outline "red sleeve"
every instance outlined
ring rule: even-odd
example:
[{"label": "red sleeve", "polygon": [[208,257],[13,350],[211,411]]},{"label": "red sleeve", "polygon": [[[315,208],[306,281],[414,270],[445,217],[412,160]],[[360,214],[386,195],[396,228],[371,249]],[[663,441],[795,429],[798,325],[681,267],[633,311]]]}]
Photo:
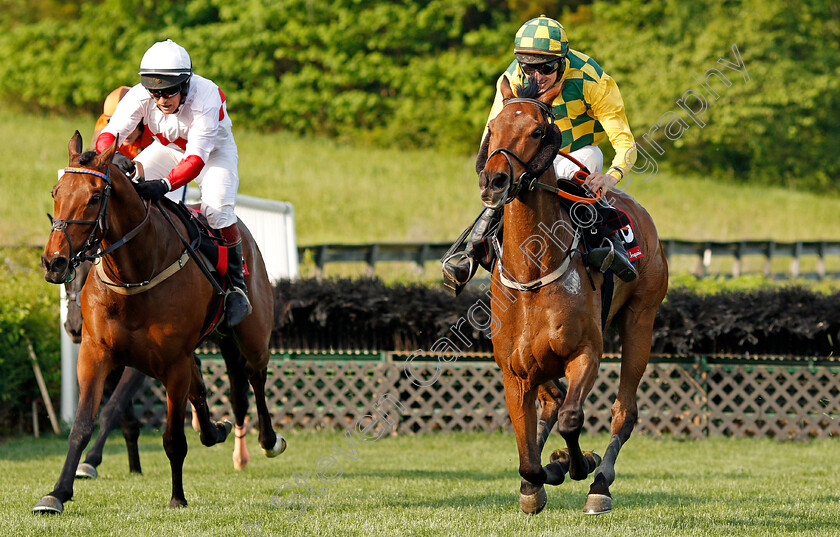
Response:
[{"label": "red sleeve", "polygon": [[116,138],[112,133],[102,132],[98,137],[95,144],[95,149],[97,153],[101,153],[113,143]]},{"label": "red sleeve", "polygon": [[196,155],[189,155],[182,160],[178,165],[173,168],[166,178],[170,184],[172,191],[187,184],[198,176],[204,166],[203,160]]}]

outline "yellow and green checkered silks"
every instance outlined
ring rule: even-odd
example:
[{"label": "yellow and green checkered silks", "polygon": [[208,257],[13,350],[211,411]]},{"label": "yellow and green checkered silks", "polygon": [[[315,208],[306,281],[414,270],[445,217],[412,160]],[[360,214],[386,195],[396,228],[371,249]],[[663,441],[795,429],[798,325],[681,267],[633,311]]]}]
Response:
[{"label": "yellow and green checkered silks", "polygon": [[565,56],[569,50],[568,41],[565,30],[561,24],[555,20],[547,17],[542,16],[525,22],[515,36],[514,53],[547,54]]},{"label": "yellow and green checkered silks", "polygon": [[[567,66],[559,82],[564,88],[552,104],[556,122],[563,136],[563,151],[571,152],[588,145],[597,145],[607,137],[616,153],[610,168],[619,168],[627,176],[636,159],[635,141],[627,121],[623,99],[616,83],[593,59],[580,52],[570,49],[567,56]],[[496,96],[488,119],[488,123],[503,109],[503,103],[500,87],[502,79],[507,78],[512,87],[528,83],[515,59],[498,79]]]}]

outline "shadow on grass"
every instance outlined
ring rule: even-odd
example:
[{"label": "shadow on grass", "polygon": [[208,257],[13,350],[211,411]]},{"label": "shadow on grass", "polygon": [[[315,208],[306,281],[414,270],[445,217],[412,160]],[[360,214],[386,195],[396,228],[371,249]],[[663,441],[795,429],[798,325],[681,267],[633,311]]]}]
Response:
[{"label": "shadow on grass", "polygon": [[[37,439],[32,437],[14,438],[6,439],[0,446],[0,461],[27,461],[46,457],[67,455],[68,443],[67,437],[51,435]],[[115,431],[110,436],[103,450],[103,457],[124,455],[126,451],[125,444],[119,432]],[[148,452],[163,452],[161,436],[141,436],[138,449],[141,453]],[[93,444],[95,433],[82,455],[82,459]]]}]

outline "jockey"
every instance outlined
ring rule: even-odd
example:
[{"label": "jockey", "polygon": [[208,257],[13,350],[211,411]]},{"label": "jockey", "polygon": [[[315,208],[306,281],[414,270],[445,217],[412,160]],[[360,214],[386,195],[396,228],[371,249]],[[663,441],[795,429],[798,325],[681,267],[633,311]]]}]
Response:
[{"label": "jockey", "polygon": [[[502,111],[501,81],[506,78],[512,87],[538,83],[540,94],[560,83],[564,88],[552,104],[555,121],[562,134],[563,150],[586,166],[590,173],[583,185],[593,192],[603,188],[604,194],[624,177],[635,162],[635,142],[625,115],[624,103],[617,85],[591,57],[569,48],[565,28],[555,20],[542,15],[525,23],[517,32],[514,45],[514,60],[498,80],[496,96],[487,123]],[[456,296],[476,272],[479,263],[491,270],[495,257],[492,246],[488,246],[487,239],[496,232],[503,210],[485,208],[476,221],[464,250],[445,257],[443,261],[444,287]],[[631,281],[638,276],[617,231],[627,222],[617,216],[617,212],[604,199],[594,207],[599,216],[593,230],[601,240],[600,245],[588,253],[587,262],[599,268],[610,269],[623,281]],[[570,160],[558,155],[553,164],[557,178],[570,178],[578,168]],[[606,136],[615,150],[615,156],[608,170],[603,174],[603,153],[597,146]],[[477,172],[483,169],[488,156],[489,134],[486,126],[476,165]]]},{"label": "jockey", "polygon": [[135,189],[142,198],[155,201],[195,179],[201,190],[201,210],[211,226],[219,230],[229,248],[227,270],[232,287],[225,297],[226,326],[236,326],[251,310],[244,279],[241,238],[234,209],[239,182],[237,148],[231,130],[232,123],[226,109],[225,96],[214,82],[193,73],[190,56],[185,49],[171,40],[154,43],[145,53],[140,64],[140,83],[131,88],[119,102],[110,121],[96,140],[95,149],[100,153],[117,138],[125,139],[141,121],[155,141],[137,156],[135,161],[141,164],[147,180],[135,184]]}]

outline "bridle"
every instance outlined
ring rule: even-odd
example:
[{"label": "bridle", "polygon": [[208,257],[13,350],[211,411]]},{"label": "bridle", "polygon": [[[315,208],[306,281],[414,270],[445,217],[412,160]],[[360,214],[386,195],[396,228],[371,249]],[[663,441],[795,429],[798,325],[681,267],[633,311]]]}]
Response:
[{"label": "bridle", "polygon": [[[488,154],[487,161],[496,154],[504,155],[512,178],[514,177],[514,165],[512,159],[517,161],[525,170],[514,180],[512,179],[505,194],[495,205],[486,207],[493,209],[499,209],[523,193],[530,192],[537,188],[549,191],[567,199],[584,203],[595,203],[601,198],[602,192],[593,198],[575,196],[559,188],[539,182],[539,178],[547,168],[540,170],[532,170],[530,165],[509,148],[499,147]],[[500,282],[507,287],[523,292],[537,290],[559,279],[568,269],[571,263],[572,254],[579,251],[580,233],[576,231],[568,252],[558,267],[548,274],[537,279],[527,282],[521,282],[505,274],[502,263],[503,251],[495,235],[492,242],[497,255]],[[528,103],[538,107],[547,123],[553,126],[555,119],[552,108],[545,103],[536,99],[516,97],[505,101],[502,107],[516,103]],[[574,181],[581,185],[589,174],[589,170],[575,158],[558,149],[558,154],[570,160],[581,169],[574,175]],[[542,134],[540,146],[545,143],[548,130]],[[553,165],[550,160],[548,166]]]},{"label": "bridle", "polygon": [[[511,159],[516,160],[525,170],[508,185],[506,194],[495,205],[486,207],[493,209],[498,209],[515,199],[521,194],[530,192],[537,188],[551,192],[574,202],[589,204],[598,202],[603,195],[603,191],[597,192],[594,197],[577,196],[557,187],[538,182],[539,178],[545,170],[531,171],[529,164],[508,148],[500,147],[489,153],[487,161],[496,154],[501,154],[506,158],[511,177],[514,178],[514,166]],[[548,124],[553,125],[555,121],[553,110],[549,105],[539,100],[530,98],[517,97],[505,100],[503,107],[516,103],[527,103],[537,106]],[[580,168],[573,176],[573,181],[581,186],[590,173],[584,164],[562,150],[558,150],[558,154],[571,161]],[[548,130],[542,136],[540,143],[544,143]]]},{"label": "bridle", "polygon": [[[70,220],[53,218],[49,213],[47,215],[51,222],[51,233],[55,231],[61,231],[64,235],[70,248],[70,265],[71,269],[68,273],[68,282],[75,278],[75,268],[85,261],[94,261],[112,252],[136,236],[144,224],[149,220],[151,204],[146,204],[146,213],[142,222],[117,241],[105,249],[93,254],[86,253],[94,249],[98,249],[104,239],[109,228],[108,221],[108,210],[112,186],[109,169],[105,173],[85,167],[68,167],[64,169],[64,174],[71,173],[92,175],[104,179],[105,185],[96,219],[92,220]],[[77,252],[73,254],[75,250],[67,230],[69,224],[93,226],[89,235]]]},{"label": "bridle", "polygon": [[[500,147],[495,149],[487,156],[487,162],[496,154],[500,154],[505,157],[510,171],[510,177],[514,178],[514,166],[511,159],[515,159],[525,170],[517,178],[512,180],[507,189],[506,195],[498,202],[493,206],[487,208],[497,209],[508,203],[519,196],[522,191],[523,185],[525,186],[525,192],[530,192],[533,188],[535,183],[541,174],[532,173],[527,163],[513,151],[505,147]],[[550,124],[554,124],[555,119],[553,111],[551,107],[545,103],[536,99],[516,97],[504,101],[503,107],[517,103],[528,103],[537,106],[541,112],[545,121]],[[546,130],[541,137],[540,144],[544,143],[548,131]]]}]

